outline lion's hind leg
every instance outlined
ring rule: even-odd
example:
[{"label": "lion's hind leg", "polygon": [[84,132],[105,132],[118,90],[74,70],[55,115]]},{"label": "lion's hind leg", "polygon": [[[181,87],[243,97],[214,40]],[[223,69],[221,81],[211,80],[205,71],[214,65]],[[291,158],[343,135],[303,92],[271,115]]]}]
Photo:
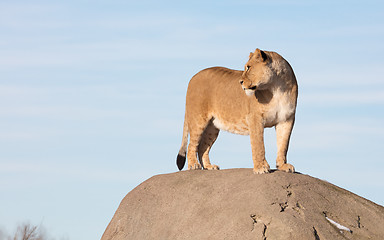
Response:
[{"label": "lion's hind leg", "polygon": [[212,146],[216,140],[218,136],[220,130],[213,125],[212,121],[210,121],[203,133],[202,137],[201,137],[198,149],[198,154],[200,162],[203,166],[203,169],[212,170],[218,170],[219,166],[215,165],[211,165],[209,157],[209,152]]},{"label": "lion's hind leg", "polygon": [[188,169],[191,170],[201,169],[202,167],[197,158],[198,149],[200,141],[202,138],[205,129],[207,124],[204,122],[191,121],[188,123],[188,127],[190,132],[190,141],[187,149],[187,153]]}]

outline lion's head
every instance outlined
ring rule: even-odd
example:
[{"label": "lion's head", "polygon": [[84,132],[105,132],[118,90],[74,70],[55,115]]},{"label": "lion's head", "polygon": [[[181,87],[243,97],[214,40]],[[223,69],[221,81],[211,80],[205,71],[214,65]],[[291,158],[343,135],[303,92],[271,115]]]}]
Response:
[{"label": "lion's head", "polygon": [[269,84],[273,79],[273,72],[271,68],[271,64],[272,60],[267,53],[257,48],[254,53],[250,53],[248,62],[245,65],[245,69],[240,80],[240,83],[243,89],[248,96],[253,96],[256,90],[262,90],[267,88]]}]

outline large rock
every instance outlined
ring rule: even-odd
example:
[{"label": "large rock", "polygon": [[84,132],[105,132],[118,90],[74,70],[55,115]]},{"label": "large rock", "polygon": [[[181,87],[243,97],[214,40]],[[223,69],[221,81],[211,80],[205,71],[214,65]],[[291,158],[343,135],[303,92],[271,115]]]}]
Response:
[{"label": "large rock", "polygon": [[127,194],[120,205],[102,237],[102,240],[133,239],[266,239],[315,239],[384,239],[384,211],[383,207],[327,182],[306,175],[287,173],[276,171],[270,174],[256,175],[249,169],[231,169],[216,171],[193,170],[154,176],[144,182]]}]

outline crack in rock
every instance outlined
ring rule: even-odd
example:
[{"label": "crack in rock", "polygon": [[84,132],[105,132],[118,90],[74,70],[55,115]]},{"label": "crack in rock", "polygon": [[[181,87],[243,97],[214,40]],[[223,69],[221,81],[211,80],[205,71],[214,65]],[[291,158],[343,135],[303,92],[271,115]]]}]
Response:
[{"label": "crack in rock", "polygon": [[280,209],[281,207],[280,212],[284,212],[285,210],[288,206],[288,205],[287,201],[283,203],[279,203]]},{"label": "crack in rock", "polygon": [[356,216],[358,217],[357,222],[358,228],[364,227],[361,225],[361,220],[360,216]]},{"label": "crack in rock", "polygon": [[263,233],[262,238],[264,240],[268,239],[267,238],[266,236],[267,226],[266,224],[262,224],[264,225],[263,231],[262,235]]},{"label": "crack in rock", "polygon": [[261,234],[262,232],[262,240],[267,240],[266,233],[269,223],[267,224],[263,223],[262,220],[259,219],[255,214],[251,214],[250,216],[253,222],[252,230],[250,231],[254,231],[255,229],[255,225],[259,223],[262,223],[263,224],[263,228]]},{"label": "crack in rock", "polygon": [[320,240],[320,238],[315,227],[313,225],[313,232],[315,239],[316,240]]},{"label": "crack in rock", "polygon": [[[284,212],[288,206],[288,203],[289,199],[292,195],[293,194],[292,191],[288,190],[291,186],[291,184],[287,184],[289,185],[283,186],[281,187],[286,190],[286,201],[284,202],[280,202],[280,203],[277,201],[272,203],[271,205],[278,204],[279,204],[280,208],[280,212]],[[294,209],[295,209],[295,207],[291,208]],[[297,203],[296,206],[298,207]]]},{"label": "crack in rock", "polygon": [[281,186],[286,190],[286,201],[284,202],[279,203],[280,208],[280,212],[284,212],[287,207],[288,207],[288,203],[289,199],[292,195],[292,191],[288,190],[291,188],[291,184],[289,184],[285,186]]},{"label": "crack in rock", "polygon": [[284,189],[286,189],[287,195],[287,201],[288,199],[292,194],[292,191],[288,190],[291,188],[291,184],[286,185],[288,186],[283,186]]},{"label": "crack in rock", "polygon": [[325,211],[321,212],[323,213],[326,218],[327,216],[327,212]]},{"label": "crack in rock", "polygon": [[292,209],[296,211],[299,215],[304,215],[304,210],[305,210],[304,206],[302,206],[299,202],[298,200],[293,208],[292,206]]},{"label": "crack in rock", "polygon": [[291,187],[291,183],[290,183],[287,185],[282,187],[285,189],[289,189]]},{"label": "crack in rock", "polygon": [[256,215],[252,214],[250,216],[253,221],[253,224],[251,232],[252,231],[253,231],[255,227],[255,224],[257,224],[257,219]]},{"label": "crack in rock", "polygon": [[292,192],[287,190],[287,198],[289,198],[292,194]]}]

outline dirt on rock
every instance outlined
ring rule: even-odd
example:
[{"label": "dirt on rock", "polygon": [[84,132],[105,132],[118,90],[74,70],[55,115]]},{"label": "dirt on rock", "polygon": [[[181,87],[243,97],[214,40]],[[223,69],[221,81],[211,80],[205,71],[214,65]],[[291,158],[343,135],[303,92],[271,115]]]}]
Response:
[{"label": "dirt on rock", "polygon": [[311,239],[315,240],[362,239],[384,239],[384,207],[381,206],[327,182],[302,174],[295,174],[276,171],[269,174],[255,175],[251,169],[229,169],[216,171],[193,170],[154,176],[144,182],[128,193],[121,203],[103,235],[101,240],[150,239],[264,239],[270,240],[279,239]]}]

